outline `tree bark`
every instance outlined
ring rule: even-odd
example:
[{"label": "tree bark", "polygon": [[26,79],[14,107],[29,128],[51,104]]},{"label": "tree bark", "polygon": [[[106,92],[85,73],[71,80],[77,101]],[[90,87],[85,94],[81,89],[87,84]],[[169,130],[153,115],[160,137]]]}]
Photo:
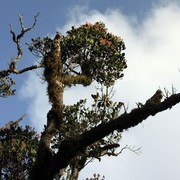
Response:
[{"label": "tree bark", "polygon": [[63,118],[63,96],[64,88],[62,82],[62,74],[63,68],[61,60],[60,36],[61,35],[57,34],[54,40],[53,46],[51,52],[47,54],[43,61],[44,67],[44,76],[48,84],[47,91],[47,92],[49,96],[49,100],[52,106],[51,110],[48,112],[47,117],[47,125],[43,133],[42,134],[37,155],[37,159],[34,167],[31,173],[30,174],[30,179],[49,179],[47,180],[53,179],[54,175],[53,173],[52,175],[52,167],[53,169],[52,162],[52,153],[50,147],[50,145],[52,138],[60,128]]},{"label": "tree bark", "polygon": [[70,178],[69,180],[78,180],[79,172],[78,168],[73,168],[71,173]]},{"label": "tree bark", "polygon": [[168,109],[180,102],[180,92],[179,94],[175,94],[166,99],[162,102],[158,104],[147,104],[140,108],[133,109],[130,113],[126,113],[122,115],[116,119],[108,122],[108,123],[98,125],[98,126],[86,132],[85,132],[78,137],[70,140],[64,140],[59,147],[58,153],[53,157],[53,172],[52,173],[58,172],[58,170],[66,167],[70,162],[78,153],[79,152],[83,152],[83,151],[86,147],[99,140],[108,135],[115,130],[117,130],[121,132],[137,125],[147,118],[152,115],[153,116],[158,113]]}]

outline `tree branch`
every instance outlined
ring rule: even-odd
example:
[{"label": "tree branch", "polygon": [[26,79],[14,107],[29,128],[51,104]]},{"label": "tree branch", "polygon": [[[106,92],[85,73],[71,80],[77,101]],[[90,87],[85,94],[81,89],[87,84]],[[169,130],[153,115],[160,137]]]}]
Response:
[{"label": "tree branch", "polygon": [[143,107],[134,109],[129,113],[127,113],[123,114],[116,119],[114,120],[109,121],[108,123],[102,124],[82,134],[77,138],[66,140],[59,146],[59,150],[57,154],[54,156],[52,164],[52,173],[58,172],[60,168],[65,168],[73,157],[75,157],[78,152],[83,152],[83,151],[86,147],[108,135],[115,130],[118,130],[119,132],[123,132],[123,131],[136,126],[151,115],[153,116],[162,111],[169,109],[173,106],[180,102],[180,92],[179,94],[175,94],[166,99],[162,102],[157,104],[145,104]]},{"label": "tree branch", "polygon": [[17,120],[15,121],[11,121],[6,124],[6,125],[1,128],[0,129],[0,130],[9,129],[10,129],[10,127],[14,125],[19,123],[19,122],[23,120],[23,118],[27,115],[25,114]]},{"label": "tree branch", "polygon": [[13,42],[16,44],[17,48],[17,55],[15,59],[11,60],[11,63],[9,64],[9,68],[5,70],[0,71],[0,77],[5,77],[12,73],[17,74],[21,74],[27,71],[28,71],[39,68],[43,67],[44,66],[40,63],[36,65],[33,65],[29,67],[23,68],[25,69],[18,70],[16,66],[18,61],[22,56],[23,54],[20,43],[21,39],[24,35],[27,32],[34,28],[36,24],[38,15],[39,15],[39,13],[35,16],[34,17],[34,22],[32,26],[28,28],[25,28],[23,21],[23,16],[19,16],[19,18],[21,29],[21,31],[17,36],[13,29],[12,25],[10,25],[10,32],[12,35]]},{"label": "tree branch", "polygon": [[15,42],[17,46],[18,54],[16,58],[11,62],[15,64],[16,64],[18,60],[22,57],[22,52],[21,48],[20,43],[21,38],[25,35],[24,34],[34,28],[36,24],[38,15],[39,15],[39,13],[35,16],[34,17],[34,22],[32,26],[28,28],[25,28],[24,25],[23,20],[23,16],[19,16],[19,19],[21,27],[21,33],[19,33],[16,37],[15,31],[14,33],[12,25],[10,25],[10,33],[12,34],[12,38],[14,42]]},{"label": "tree branch", "polygon": [[[30,68],[26,68],[23,70],[18,71],[16,65],[18,61],[22,56],[23,54],[20,43],[21,39],[24,35],[27,32],[34,28],[36,24],[38,15],[39,15],[39,13],[35,16],[34,17],[34,22],[32,26],[28,28],[25,28],[24,25],[23,20],[23,16],[19,16],[19,18],[21,29],[21,31],[17,36],[13,29],[13,27],[14,26],[10,25],[10,32],[12,35],[13,42],[16,44],[17,48],[17,55],[15,59],[11,60],[11,62],[9,66],[9,69],[6,70],[8,75],[11,73],[19,74],[24,72],[28,70],[27,69],[31,70],[31,66]],[[39,64],[36,68],[38,68],[40,66]],[[35,67],[34,65],[33,69],[35,69]]]},{"label": "tree branch", "polygon": [[33,70],[36,69],[43,67],[43,66],[40,62],[40,64],[30,66],[20,70],[16,70],[12,73],[17,74],[21,74],[27,71]]},{"label": "tree branch", "polygon": [[28,71],[40,68],[44,67],[43,66],[40,62],[39,64],[30,66],[22,69],[20,70],[15,69],[17,68],[13,69],[8,69],[0,71],[0,77],[5,77],[9,75],[11,73],[17,74],[21,74]]},{"label": "tree branch", "polygon": [[[52,169],[51,163],[53,154],[50,147],[51,141],[53,137],[56,133],[61,127],[63,120],[63,97],[64,87],[62,82],[63,66],[61,56],[61,37],[59,33],[57,33],[53,41],[53,47],[51,51],[44,57],[43,62],[45,68],[44,69],[44,75],[46,82],[47,80],[48,85],[47,89],[49,97],[49,102],[50,102],[52,106],[50,110],[47,115],[47,125],[45,129],[42,134],[40,142],[38,149],[36,162],[30,174],[30,179],[53,179],[54,174],[51,173]],[[49,171],[48,175],[43,171]],[[42,169],[41,173],[39,173],[39,169]],[[56,174],[59,172],[58,170]]]}]

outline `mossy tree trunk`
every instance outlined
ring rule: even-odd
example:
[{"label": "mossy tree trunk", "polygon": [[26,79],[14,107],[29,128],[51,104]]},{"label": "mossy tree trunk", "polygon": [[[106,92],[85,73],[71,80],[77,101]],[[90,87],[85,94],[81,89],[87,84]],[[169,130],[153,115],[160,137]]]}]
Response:
[{"label": "mossy tree trunk", "polygon": [[63,97],[64,87],[62,81],[62,76],[63,66],[61,60],[61,53],[60,36],[61,35],[57,34],[53,42],[51,50],[44,58],[43,62],[44,66],[44,77],[48,84],[47,91],[48,96],[49,94],[49,102],[50,102],[52,106],[50,110],[47,115],[47,125],[45,128],[44,132],[42,133],[42,137],[40,142],[39,149],[37,155],[37,160],[33,170],[31,174],[30,175],[30,179],[52,179],[52,170],[53,172],[52,165],[52,153],[50,147],[50,145],[52,138],[60,128],[63,118]]}]

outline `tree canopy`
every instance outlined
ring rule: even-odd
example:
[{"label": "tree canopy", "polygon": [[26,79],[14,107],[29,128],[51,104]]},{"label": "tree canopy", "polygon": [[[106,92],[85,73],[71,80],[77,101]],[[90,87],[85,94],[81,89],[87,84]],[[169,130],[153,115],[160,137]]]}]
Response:
[{"label": "tree canopy", "polygon": [[[171,96],[166,95],[159,89],[144,103],[138,103],[138,105],[128,113],[123,102],[113,102],[112,97],[113,93],[112,89],[115,82],[123,77],[123,70],[127,68],[127,64],[124,51],[125,45],[121,37],[109,33],[103,22],[97,22],[94,24],[87,23],[78,27],[72,27],[64,36],[57,32],[54,38],[46,37],[42,38],[38,37],[33,39],[28,45],[30,51],[40,60],[38,64],[18,70],[16,65],[22,56],[21,40],[26,33],[34,28],[37,20],[37,16],[35,16],[33,25],[29,28],[25,28],[22,18],[20,15],[20,21],[21,31],[17,36],[10,25],[10,31],[13,41],[17,46],[17,57],[11,61],[7,69],[0,71],[0,96],[5,97],[9,95],[14,95],[15,91],[11,87],[16,82],[9,77],[12,73],[19,74],[39,68],[43,68],[43,78],[47,83],[47,94],[52,108],[47,113],[47,123],[44,127],[43,131],[39,137],[35,131],[28,127],[23,128],[18,126],[18,122],[12,123],[1,129],[0,134],[1,141],[0,148],[5,148],[6,151],[1,151],[1,156],[3,160],[1,164],[1,176],[14,178],[15,175],[21,179],[25,177],[29,179],[57,179],[64,178],[72,180],[77,179],[80,171],[90,162],[96,158],[100,160],[104,155],[113,156],[117,156],[121,151],[117,151],[120,141],[122,132],[137,125],[150,116],[153,116],[160,112],[168,109],[180,102],[180,95],[173,92]],[[93,81],[97,82],[98,86],[96,94],[91,95],[93,102],[91,106],[87,107],[86,103],[86,99],[81,99],[73,105],[65,105],[63,102],[65,89],[80,84],[84,86],[89,86]],[[93,179],[98,179],[100,175],[95,175]],[[17,156],[11,160],[12,154]],[[22,149],[19,153],[18,146]],[[22,167],[17,169],[13,167]],[[14,171],[11,172],[12,166]],[[63,175],[66,171],[66,176]]]}]

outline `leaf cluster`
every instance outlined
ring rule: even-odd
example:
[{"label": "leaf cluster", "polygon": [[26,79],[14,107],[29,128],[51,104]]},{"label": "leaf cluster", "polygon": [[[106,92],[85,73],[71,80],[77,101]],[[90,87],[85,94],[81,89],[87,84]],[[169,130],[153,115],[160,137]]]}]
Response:
[{"label": "leaf cluster", "polygon": [[31,127],[27,126],[25,128],[21,127],[16,124],[17,125],[10,126],[7,128],[1,128],[0,131],[0,154],[1,174],[4,179],[27,179],[29,171],[30,171],[35,161],[36,157],[37,148],[39,143],[39,136]]},{"label": "leaf cluster", "polygon": [[70,136],[70,137],[75,135],[79,136],[78,135],[92,128],[93,127],[97,126],[101,123],[104,123],[114,119],[115,118],[119,115],[120,110],[122,106],[122,104],[120,101],[119,103],[115,102],[113,103],[108,97],[102,96],[104,97],[99,96],[99,92],[98,94],[92,95],[94,102],[91,107],[87,107],[86,104],[86,100],[87,99],[83,100],[82,99],[75,104],[73,105],[69,105],[64,107],[64,119],[63,128],[66,133],[65,133],[67,137]]},{"label": "leaf cluster", "polygon": [[14,84],[15,86],[15,81],[10,77],[8,75],[6,71],[2,72],[4,71],[1,71],[0,76],[0,97],[6,97],[10,95],[14,95],[15,94],[15,90],[14,90],[11,88]]},{"label": "leaf cluster", "polygon": [[42,39],[39,37],[38,37],[34,39],[32,37],[31,41],[33,41],[29,44],[27,44],[28,46],[29,51],[33,53],[36,57],[41,58],[45,57],[51,50],[53,45],[53,40],[51,38],[47,37],[42,38]]},{"label": "leaf cluster", "polygon": [[[77,137],[84,132],[89,130],[92,128],[97,126],[102,123],[107,123],[105,122],[111,121],[118,116],[122,107],[123,102],[113,102],[109,96],[108,94],[103,94],[99,92],[95,93],[97,94],[92,94],[91,96],[94,102],[91,106],[92,107],[87,107],[86,103],[86,99],[82,101],[82,99],[75,104],[73,105],[69,105],[64,107],[63,120],[63,124],[62,122],[61,128],[58,134],[52,141],[52,148],[54,149],[58,148],[58,145],[65,139],[69,139]],[[103,148],[106,147],[111,147],[108,145],[113,145],[119,143],[119,142],[121,138],[121,134],[117,132],[119,131],[114,131],[113,133],[97,142],[87,147],[85,152],[77,157],[74,161],[82,160],[82,157],[86,159],[87,162],[88,158],[90,160],[96,158],[100,160],[101,156],[108,155],[115,155],[114,150],[115,152],[115,146],[112,146],[112,148]]]},{"label": "leaf cluster", "polygon": [[110,33],[107,30],[104,23],[98,22],[94,24],[87,23],[83,25],[78,28],[72,27],[71,31],[67,31],[67,36],[64,37],[62,43],[62,60],[68,64],[68,66],[79,65],[80,69],[81,69],[81,73],[95,80],[99,83],[103,84],[107,86],[111,86],[115,81],[123,76],[122,70],[127,67],[125,57],[125,53],[121,52],[125,49],[125,44],[121,38]]},{"label": "leaf cluster", "polygon": [[[96,81],[101,84],[104,84],[105,86],[109,86],[113,85],[116,80],[123,77],[123,70],[127,67],[124,50],[125,50],[125,45],[122,39],[118,36],[113,35],[113,34],[108,32],[106,27],[104,23],[100,22],[96,22],[95,24],[85,23],[87,24],[81,26],[77,28],[73,26],[71,30],[67,31],[66,35],[61,37],[61,48],[62,56],[61,56],[64,68],[63,70],[66,75],[74,74],[78,75],[81,74],[86,76],[91,79]],[[40,37],[31,40],[33,41],[28,45],[31,52],[38,57],[44,57],[52,50],[53,46],[53,40],[48,37],[42,39]]]}]

